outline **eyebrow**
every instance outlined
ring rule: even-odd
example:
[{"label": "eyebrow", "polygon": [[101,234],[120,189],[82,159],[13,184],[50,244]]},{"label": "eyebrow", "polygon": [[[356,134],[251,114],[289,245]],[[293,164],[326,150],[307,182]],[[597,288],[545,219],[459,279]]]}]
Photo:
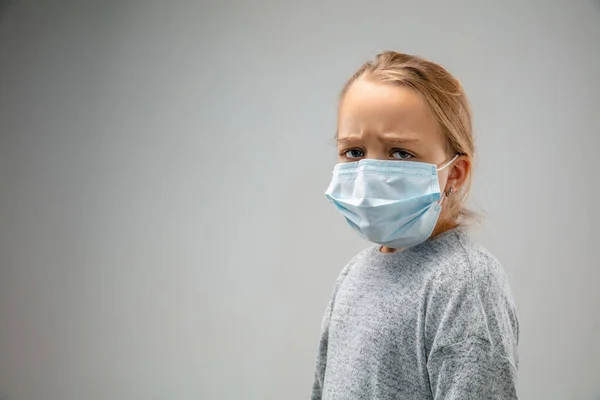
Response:
[{"label": "eyebrow", "polygon": [[420,142],[420,138],[409,138],[389,137],[384,137],[382,141],[388,144],[399,145],[412,144]]},{"label": "eyebrow", "polygon": [[[411,138],[389,137],[390,136],[381,138],[383,142],[388,144],[395,145],[403,145],[412,143],[416,143],[420,142],[420,138]],[[355,144],[361,140],[359,137],[348,137],[346,138],[342,138],[337,141],[338,146],[352,145]]]},{"label": "eyebrow", "polygon": [[359,137],[349,137],[347,138],[342,138],[337,140],[338,147],[339,146],[345,146],[354,144],[361,141]]}]

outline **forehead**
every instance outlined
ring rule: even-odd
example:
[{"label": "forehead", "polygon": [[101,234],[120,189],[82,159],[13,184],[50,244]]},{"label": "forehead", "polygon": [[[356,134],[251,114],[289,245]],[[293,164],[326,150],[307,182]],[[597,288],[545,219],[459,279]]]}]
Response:
[{"label": "forehead", "polygon": [[437,121],[428,105],[419,93],[407,86],[395,85],[371,81],[363,78],[356,81],[349,87],[340,104],[338,118],[338,138],[350,135],[377,134],[391,134],[419,136],[419,139],[426,141],[435,141],[436,137],[440,136]]}]

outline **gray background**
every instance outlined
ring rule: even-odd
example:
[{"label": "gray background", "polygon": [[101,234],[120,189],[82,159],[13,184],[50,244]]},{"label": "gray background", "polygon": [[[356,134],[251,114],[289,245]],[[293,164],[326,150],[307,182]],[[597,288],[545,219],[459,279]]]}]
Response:
[{"label": "gray background", "polygon": [[358,239],[323,197],[336,157],[333,142],[337,93],[354,69],[381,50],[392,49],[421,55],[445,65],[462,81],[473,105],[479,150],[472,202],[488,214],[474,235],[500,259],[509,275],[521,319],[519,392],[524,399],[597,399],[600,394],[600,274],[599,247],[600,3],[593,1],[338,1],[269,1],[235,2],[4,2],[0,8],[0,375],[0,398],[9,400],[132,399],[307,399],[310,393],[320,322],[338,272],[355,253],[369,244]]}]

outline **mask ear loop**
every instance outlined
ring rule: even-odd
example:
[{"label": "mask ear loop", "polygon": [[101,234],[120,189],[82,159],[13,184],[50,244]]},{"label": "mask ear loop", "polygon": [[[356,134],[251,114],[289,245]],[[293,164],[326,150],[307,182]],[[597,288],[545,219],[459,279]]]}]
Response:
[{"label": "mask ear loop", "polygon": [[438,172],[444,170],[446,168],[456,160],[459,156],[459,155],[457,152],[454,157],[449,161],[440,167],[435,170],[438,171]]},{"label": "mask ear loop", "polygon": [[[435,170],[439,172],[443,170],[446,168],[451,164],[458,158],[459,154],[457,153],[452,159],[440,167]],[[442,197],[439,203],[437,203],[441,206],[445,197],[449,197],[454,189],[451,186],[450,189],[441,196]]]}]

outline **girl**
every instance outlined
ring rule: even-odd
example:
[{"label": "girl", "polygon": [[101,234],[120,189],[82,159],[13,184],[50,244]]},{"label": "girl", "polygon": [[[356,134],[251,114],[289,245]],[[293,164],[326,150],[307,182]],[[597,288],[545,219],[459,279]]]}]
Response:
[{"label": "girl", "polygon": [[374,244],[354,257],[340,273],[323,318],[312,395],[313,400],[366,399],[516,399],[519,323],[513,299],[505,274],[497,260],[485,249],[470,240],[463,225],[473,215],[463,207],[469,189],[474,148],[470,110],[460,83],[443,67],[418,57],[394,52],[384,52],[358,70],[342,90],[339,108],[337,138],[339,160],[326,195],[357,233]]}]

